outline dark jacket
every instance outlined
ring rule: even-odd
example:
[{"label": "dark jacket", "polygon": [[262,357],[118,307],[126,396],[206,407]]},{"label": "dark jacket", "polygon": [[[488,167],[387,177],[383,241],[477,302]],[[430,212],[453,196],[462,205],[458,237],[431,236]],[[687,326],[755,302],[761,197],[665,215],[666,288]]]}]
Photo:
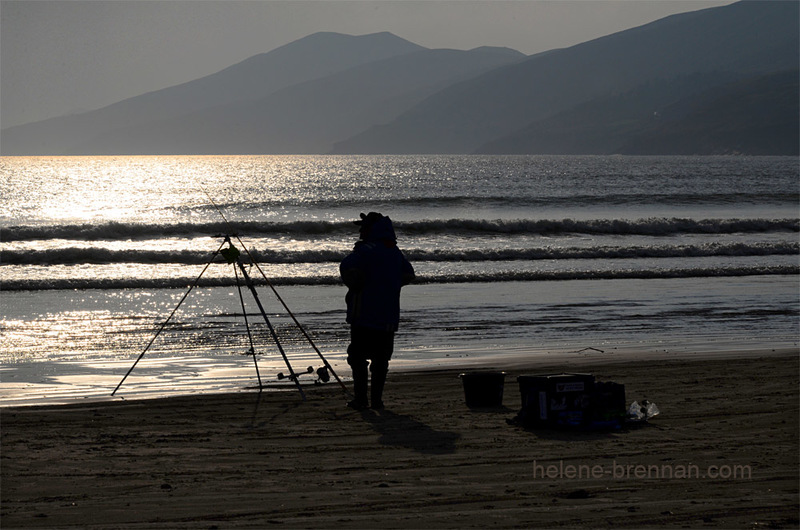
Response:
[{"label": "dark jacket", "polygon": [[347,322],[353,325],[388,331],[397,331],[399,321],[401,287],[411,282],[414,278],[414,269],[396,245],[396,237],[391,221],[388,217],[383,217],[373,225],[365,241],[357,242],[353,251],[340,263],[340,273],[343,281],[349,289],[346,297],[347,307]]}]

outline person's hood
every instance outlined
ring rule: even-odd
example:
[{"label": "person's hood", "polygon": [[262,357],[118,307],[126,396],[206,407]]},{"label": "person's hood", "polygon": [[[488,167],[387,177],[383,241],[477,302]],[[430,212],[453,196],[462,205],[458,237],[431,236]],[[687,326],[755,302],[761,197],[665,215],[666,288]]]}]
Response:
[{"label": "person's hood", "polygon": [[368,236],[367,241],[378,241],[385,240],[396,241],[396,235],[390,218],[386,216],[383,216],[372,225]]}]

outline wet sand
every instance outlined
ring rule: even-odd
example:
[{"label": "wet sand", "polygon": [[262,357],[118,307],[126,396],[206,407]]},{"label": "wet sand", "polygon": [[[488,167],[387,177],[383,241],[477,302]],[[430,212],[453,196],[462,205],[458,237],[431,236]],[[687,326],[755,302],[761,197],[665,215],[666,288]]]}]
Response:
[{"label": "wet sand", "polygon": [[[503,409],[468,410],[457,371],[391,373],[385,396],[386,411],[350,411],[337,384],[307,388],[308,401],[300,401],[298,392],[251,392],[51,407],[4,408],[0,413],[2,432],[1,528],[43,527],[118,528],[420,528],[555,527],[797,528],[799,524],[798,395],[800,367],[797,350],[713,358],[624,361],[590,355],[557,365],[552,359],[499,365],[507,374]],[[627,401],[650,399],[662,412],[646,424],[611,432],[570,432],[558,430],[527,430],[509,423],[520,407],[517,374],[587,371],[601,380],[625,383]]]}]

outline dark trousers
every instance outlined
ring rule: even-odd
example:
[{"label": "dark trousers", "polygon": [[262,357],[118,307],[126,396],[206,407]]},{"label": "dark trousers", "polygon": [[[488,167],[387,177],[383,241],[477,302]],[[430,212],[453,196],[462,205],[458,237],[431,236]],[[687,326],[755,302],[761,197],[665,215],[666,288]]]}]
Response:
[{"label": "dark trousers", "polygon": [[372,375],[370,393],[371,401],[374,407],[382,402],[382,396],[388,371],[388,365],[393,352],[394,332],[356,326],[351,326],[351,342],[347,350],[348,355],[347,360],[352,369],[355,399],[363,403],[367,403],[368,375],[368,368]]}]

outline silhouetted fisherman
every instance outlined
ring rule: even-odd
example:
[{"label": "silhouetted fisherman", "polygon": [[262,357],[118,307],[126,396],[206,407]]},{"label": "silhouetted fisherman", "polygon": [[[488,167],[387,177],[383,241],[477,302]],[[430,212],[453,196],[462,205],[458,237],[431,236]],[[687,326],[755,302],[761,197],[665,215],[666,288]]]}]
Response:
[{"label": "silhouetted fisherman", "polygon": [[340,274],[348,289],[346,297],[347,309],[347,321],[351,326],[351,342],[348,348],[348,364],[352,367],[355,399],[347,405],[356,409],[364,409],[371,405],[367,400],[368,388],[368,367],[372,374],[370,394],[372,409],[383,409],[382,396],[393,348],[394,336],[399,324],[401,287],[411,282],[415,277],[413,267],[396,245],[396,237],[390,218],[371,211],[368,215],[360,214],[361,219],[353,223],[360,226],[360,240],[356,243],[353,251],[340,263]]}]

